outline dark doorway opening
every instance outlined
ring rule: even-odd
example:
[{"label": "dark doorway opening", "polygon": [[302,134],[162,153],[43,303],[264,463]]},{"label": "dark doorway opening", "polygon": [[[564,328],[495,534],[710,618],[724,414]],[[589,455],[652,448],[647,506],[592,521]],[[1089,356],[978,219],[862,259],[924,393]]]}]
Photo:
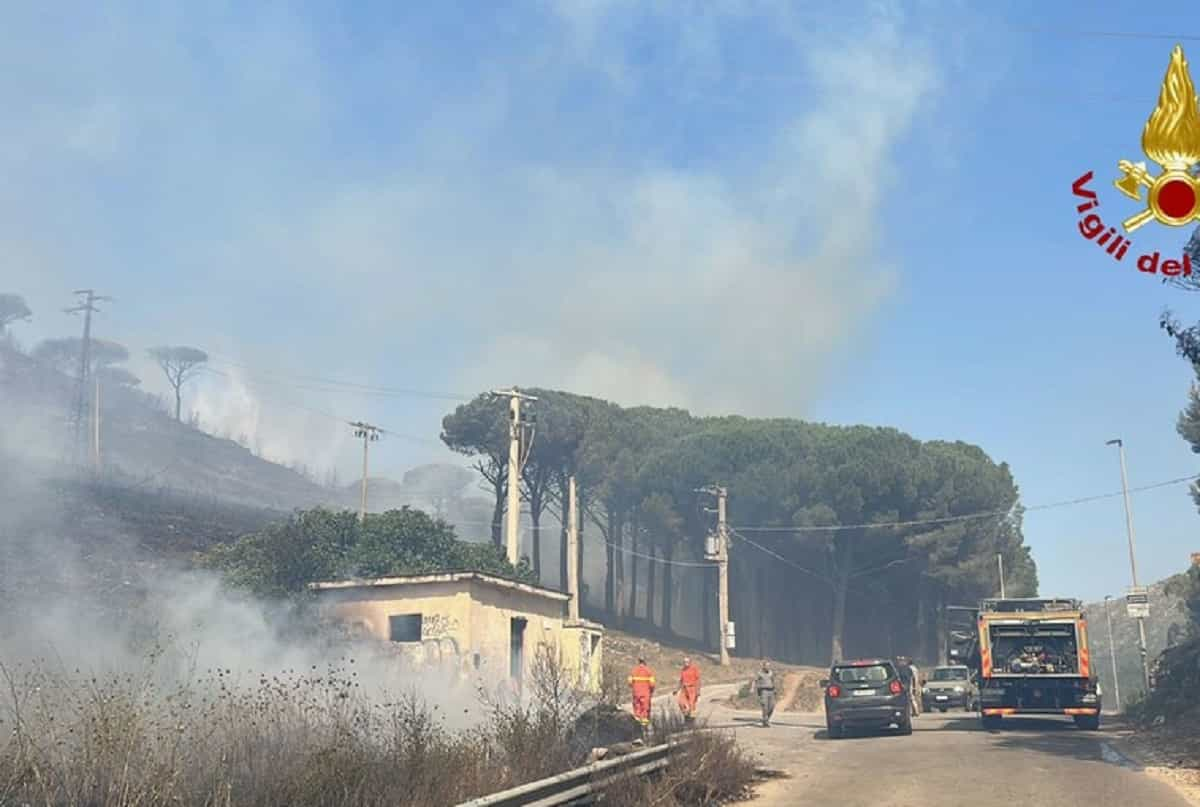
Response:
[{"label": "dark doorway opening", "polygon": [[516,617],[511,619],[510,626],[510,676],[519,686],[522,681],[524,665],[523,651],[524,647],[524,634],[527,623],[525,618]]}]

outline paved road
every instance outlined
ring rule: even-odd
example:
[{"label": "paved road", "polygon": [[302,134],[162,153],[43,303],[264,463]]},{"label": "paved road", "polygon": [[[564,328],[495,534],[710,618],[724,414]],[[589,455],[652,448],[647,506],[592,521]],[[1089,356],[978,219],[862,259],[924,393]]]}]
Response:
[{"label": "paved road", "polygon": [[915,719],[912,736],[854,736],[839,740],[827,740],[823,716],[778,712],[770,728],[759,728],[752,713],[737,712],[702,699],[701,714],[710,727],[734,730],[743,746],[759,755],[762,766],[783,770],[789,776],[760,785],[753,807],[782,807],[786,805],[836,805],[840,807],[957,807],[966,803],[976,807],[1055,807],[1113,805],[1132,807],[1187,807],[1191,804],[1166,784],[1142,772],[1118,753],[1117,732],[1108,727],[1098,732],[1080,732],[1069,722],[1006,717],[1004,729],[985,732],[971,713],[925,714]]}]

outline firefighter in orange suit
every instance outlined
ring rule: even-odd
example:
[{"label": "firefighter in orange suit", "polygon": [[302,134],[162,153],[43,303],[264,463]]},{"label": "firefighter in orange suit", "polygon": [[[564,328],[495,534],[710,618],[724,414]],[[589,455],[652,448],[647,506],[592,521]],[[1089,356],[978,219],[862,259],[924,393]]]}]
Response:
[{"label": "firefighter in orange suit", "polygon": [[629,684],[631,688],[633,713],[636,719],[645,727],[650,724],[651,702],[656,685],[656,681],[653,671],[646,665],[644,657],[638,657],[638,663],[632,670],[628,678]]},{"label": "firefighter in orange suit", "polygon": [[685,658],[680,675],[679,687],[676,692],[680,709],[686,721],[690,721],[694,719],[699,697],[700,685],[700,672],[697,666],[693,664],[690,658]]}]

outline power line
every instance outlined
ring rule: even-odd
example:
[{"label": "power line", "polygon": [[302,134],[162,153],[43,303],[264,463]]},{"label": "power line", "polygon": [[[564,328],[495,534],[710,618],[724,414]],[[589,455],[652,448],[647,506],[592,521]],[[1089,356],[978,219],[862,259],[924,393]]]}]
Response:
[{"label": "power line", "polygon": [[469,402],[473,397],[458,393],[430,391],[399,387],[365,384],[320,376],[295,373],[284,371],[266,371],[223,357],[218,354],[209,354],[218,358],[217,364],[233,367],[246,371],[251,375],[281,379],[293,378],[327,386],[323,387],[299,385],[281,380],[266,382],[303,389],[311,389],[330,391],[329,387],[385,396],[404,396]]},{"label": "power line", "polygon": [[636,557],[642,558],[667,565],[690,568],[716,568],[716,562],[688,561],[676,561],[644,554],[614,543],[607,541],[603,541],[604,544],[626,554]]},{"label": "power line", "polygon": [[[764,546],[741,534],[737,530],[730,528],[730,534],[747,544],[773,557],[794,569],[819,580],[837,589],[839,582],[825,575],[802,566],[790,559]],[[870,596],[870,592],[846,582],[845,586],[846,590]]]},{"label": "power line", "polygon": [[[274,403],[304,411],[346,424],[351,423],[351,419],[325,410],[316,408],[277,396],[265,396]],[[428,444],[443,445],[440,441],[425,437],[398,432],[387,428],[379,427],[379,431],[395,437]],[[257,387],[258,382],[244,380],[226,372],[210,367],[202,368],[207,372],[244,383],[261,394],[262,390]]]},{"label": "power line", "polygon": [[[745,532],[758,532],[762,533],[833,532],[852,530],[905,527],[943,524],[978,519],[1007,514],[1012,508],[1006,508],[937,518],[845,525],[807,526],[740,526],[736,529]],[[1057,508],[1122,496],[1122,491],[1112,493],[1102,494],[1024,507],[1021,512],[1030,512]],[[1177,478],[1137,488],[1130,488],[1130,493],[1141,492],[1200,479],[1200,474],[1196,474]]]},{"label": "power line", "polygon": [[[713,568],[716,563],[697,561],[677,561],[652,556],[637,552],[631,549],[604,539],[601,543],[629,555],[668,565],[689,568]],[[597,527],[601,529],[601,519],[591,510],[590,506],[584,505],[581,509],[593,522]],[[551,504],[561,505],[561,496],[552,490],[546,490],[545,495]]]}]

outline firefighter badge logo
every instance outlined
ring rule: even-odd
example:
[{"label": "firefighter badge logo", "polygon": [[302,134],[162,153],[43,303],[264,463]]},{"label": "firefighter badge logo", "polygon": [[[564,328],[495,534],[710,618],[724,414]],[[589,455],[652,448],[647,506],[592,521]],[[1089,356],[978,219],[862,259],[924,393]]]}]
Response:
[{"label": "firefighter badge logo", "polygon": [[1142,187],[1148,190],[1147,208],[1122,222],[1125,232],[1131,233],[1152,219],[1164,225],[1178,227],[1200,220],[1200,181],[1196,170],[1200,162],[1200,105],[1181,46],[1177,45],[1173,51],[1157,104],[1144,128],[1141,141],[1144,154],[1163,169],[1157,176],[1150,175],[1145,162],[1132,163],[1122,159],[1117,165],[1123,176],[1114,182],[1115,187],[1131,199],[1142,203]]},{"label": "firefighter badge logo", "polygon": [[[1158,100],[1143,129],[1141,144],[1144,155],[1159,166],[1157,170],[1148,169],[1145,161],[1120,160],[1117,166],[1121,176],[1112,183],[1124,195],[1144,206],[1140,211],[1121,222],[1122,233],[1114,226],[1106,226],[1098,210],[1100,198],[1089,186],[1095,175],[1089,170],[1072,183],[1072,193],[1079,201],[1076,211],[1081,215],[1077,228],[1083,237],[1100,247],[1116,261],[1122,262],[1132,246],[1130,235],[1151,221],[1173,228],[1200,222],[1200,104],[1182,47],[1177,44],[1172,52]],[[1199,227],[1179,260],[1166,257],[1156,250],[1136,257],[1137,270],[1149,274],[1162,274],[1167,281],[1191,277],[1195,263],[1200,264],[1200,231]]]}]

